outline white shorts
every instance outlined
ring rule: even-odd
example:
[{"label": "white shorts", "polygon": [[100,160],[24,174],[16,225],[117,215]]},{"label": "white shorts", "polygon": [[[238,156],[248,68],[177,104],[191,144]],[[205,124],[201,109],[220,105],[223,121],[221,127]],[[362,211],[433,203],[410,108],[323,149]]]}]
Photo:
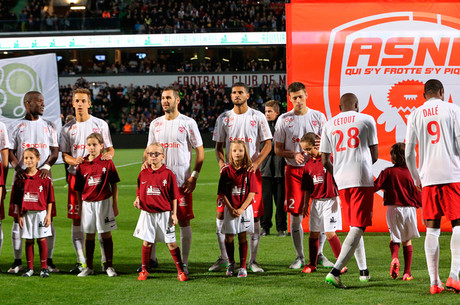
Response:
[{"label": "white shorts", "polygon": [[150,243],[155,243],[159,242],[166,243],[171,243],[176,242],[175,230],[175,226],[170,226],[170,221],[171,211],[162,212],[158,213],[152,213],[142,210],[137,223],[133,236],[141,239]]},{"label": "white shorts", "polygon": [[390,233],[391,238],[393,242],[398,243],[405,242],[412,239],[420,237],[417,227],[417,222],[416,207],[410,207],[393,205],[389,205],[387,208],[386,218]]},{"label": "white shorts", "polygon": [[310,232],[334,232],[338,230],[342,230],[342,217],[341,213],[340,200],[338,196],[333,198],[313,199],[312,200],[310,212],[309,223]]},{"label": "white shorts", "polygon": [[52,236],[51,226],[45,227],[44,223],[47,213],[46,209],[42,211],[27,211],[24,217],[24,223],[21,236],[24,239],[32,239],[43,238],[47,237]]},{"label": "white shorts", "polygon": [[112,200],[113,199],[109,198],[101,201],[90,202],[84,201],[82,203],[81,218],[81,222],[82,232],[87,233],[93,234],[97,232],[102,233],[109,232],[117,229],[117,226],[113,210]]},{"label": "white shorts", "polygon": [[222,234],[231,234],[235,235],[243,232],[247,232],[254,233],[254,217],[252,204],[250,204],[242,214],[241,216],[237,217],[232,217],[229,212],[225,205],[224,212],[224,219],[222,229]]}]

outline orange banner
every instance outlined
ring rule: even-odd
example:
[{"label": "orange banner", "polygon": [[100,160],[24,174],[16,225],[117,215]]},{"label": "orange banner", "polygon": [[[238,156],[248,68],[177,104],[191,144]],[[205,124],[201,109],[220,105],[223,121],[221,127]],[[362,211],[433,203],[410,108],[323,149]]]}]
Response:
[{"label": "orange banner", "polygon": [[[298,80],[306,85],[309,96],[307,102],[309,107],[322,111],[329,119],[339,113],[339,101],[342,94],[349,92],[355,93],[360,102],[360,111],[373,116],[377,123],[379,143],[379,159],[374,166],[375,177],[385,168],[391,166],[389,151],[392,144],[405,141],[407,115],[423,103],[423,85],[428,79],[437,78],[444,84],[446,100],[460,105],[460,4],[453,2],[428,1],[423,3],[407,1],[346,1],[336,2],[292,1],[286,6],[287,28],[287,84]],[[385,217],[386,209],[382,204],[382,194],[378,192],[375,196],[373,224],[369,231],[384,232],[388,231]],[[450,230],[450,223],[443,221],[442,226],[443,230]],[[425,231],[419,212],[419,230]],[[308,222],[303,226],[308,230]],[[348,225],[344,223],[344,229],[348,229]]]}]

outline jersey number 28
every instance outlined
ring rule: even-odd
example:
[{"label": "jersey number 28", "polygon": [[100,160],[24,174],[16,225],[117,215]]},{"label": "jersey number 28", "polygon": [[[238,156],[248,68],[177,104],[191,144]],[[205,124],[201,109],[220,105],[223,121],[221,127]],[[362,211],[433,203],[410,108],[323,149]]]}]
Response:
[{"label": "jersey number 28", "polygon": [[332,135],[339,135],[339,138],[336,145],[336,152],[345,151],[347,147],[351,149],[356,148],[359,146],[360,141],[358,135],[359,137],[359,129],[355,127],[352,127],[347,130],[347,134],[348,138],[347,141],[346,146],[342,146],[342,142],[344,141],[344,133],[340,130],[336,130],[332,132]]}]

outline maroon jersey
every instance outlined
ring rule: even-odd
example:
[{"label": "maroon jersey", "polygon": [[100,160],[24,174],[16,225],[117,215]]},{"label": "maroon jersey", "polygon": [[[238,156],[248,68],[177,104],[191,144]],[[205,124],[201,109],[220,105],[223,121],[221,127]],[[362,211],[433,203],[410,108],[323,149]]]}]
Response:
[{"label": "maroon jersey", "polygon": [[225,195],[230,202],[232,206],[236,209],[240,208],[243,203],[247,197],[250,192],[258,193],[257,182],[255,174],[247,171],[247,168],[242,168],[235,170],[231,165],[227,165],[222,168],[218,188],[218,195]]},{"label": "maroon jersey", "polygon": [[304,171],[302,179],[302,184],[301,189],[310,192],[310,197],[314,199],[327,198],[332,198],[338,196],[337,186],[336,185],[332,175],[325,170],[327,169],[324,168],[320,158],[315,159],[310,157],[307,161],[304,166]]},{"label": "maroon jersey", "polygon": [[393,167],[387,168],[382,171],[377,179],[374,181],[375,191],[382,190],[384,191],[384,205],[391,205],[421,207],[421,192],[417,190],[407,166],[398,166],[394,165]]},{"label": "maroon jersey", "polygon": [[111,185],[119,182],[120,180],[117,172],[112,160],[101,160],[101,155],[100,155],[92,161],[89,161],[87,156],[84,163],[78,165],[76,175],[75,190],[82,193],[82,200],[91,202],[104,200],[112,196],[112,192]]},{"label": "maroon jersey", "polygon": [[31,176],[27,175],[26,179],[17,179],[13,184],[10,204],[17,204],[22,212],[31,211],[42,211],[47,209],[48,203],[55,203],[54,191],[51,178],[40,178],[40,169],[35,175]]},{"label": "maroon jersey", "polygon": [[137,195],[140,200],[140,207],[141,209],[151,213],[156,213],[168,211],[173,211],[172,201],[180,197],[179,189],[177,185],[176,178],[173,172],[164,165],[163,165],[157,170],[153,170],[150,166],[139,173],[137,184]]}]

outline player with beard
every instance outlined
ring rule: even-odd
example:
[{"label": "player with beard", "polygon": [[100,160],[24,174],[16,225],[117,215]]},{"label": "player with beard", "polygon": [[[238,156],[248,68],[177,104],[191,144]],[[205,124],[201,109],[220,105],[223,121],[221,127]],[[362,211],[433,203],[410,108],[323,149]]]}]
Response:
[{"label": "player with beard", "polygon": [[[271,141],[272,137],[267,120],[264,114],[259,111],[249,108],[247,102],[249,98],[249,89],[247,85],[238,81],[231,87],[231,97],[234,108],[223,113],[217,119],[214,131],[213,138],[216,143],[215,150],[220,169],[221,169],[228,163],[230,151],[229,149],[232,141],[237,140],[243,140],[247,145],[253,163],[247,170],[255,173],[257,179],[258,189],[262,189],[262,179],[259,167],[261,163],[271,151]],[[261,272],[265,271],[258,265],[256,258],[260,239],[260,224],[259,219],[263,214],[262,191],[255,195],[253,204],[254,220],[254,232],[249,234],[249,247],[250,253],[249,268],[254,272]],[[225,248],[225,236],[222,232],[224,205],[223,197],[218,196],[217,201],[217,211],[216,230],[219,247],[221,254],[219,258],[209,269],[209,271],[217,271],[228,264],[228,258]],[[260,145],[263,141],[264,146],[260,151]]]}]

